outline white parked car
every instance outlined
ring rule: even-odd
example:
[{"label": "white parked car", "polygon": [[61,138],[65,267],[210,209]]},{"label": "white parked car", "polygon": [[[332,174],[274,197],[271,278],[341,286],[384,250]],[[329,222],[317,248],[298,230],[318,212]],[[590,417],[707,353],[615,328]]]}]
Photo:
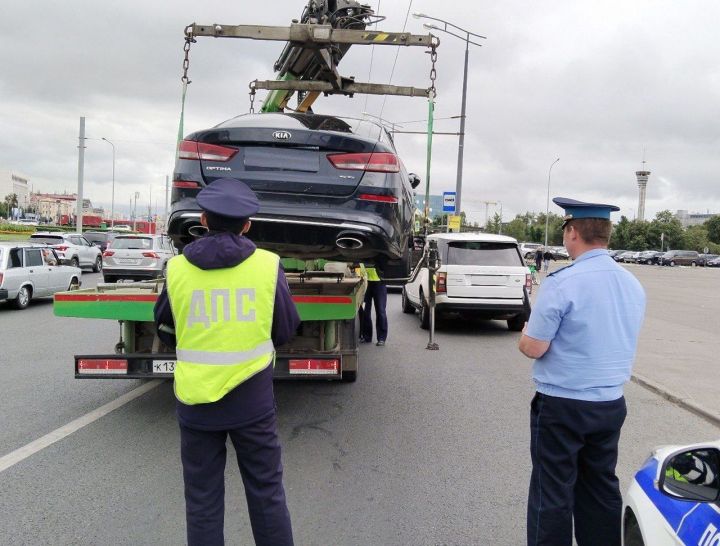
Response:
[{"label": "white parked car", "polygon": [[717,546],[720,542],[720,441],[684,446],[664,446],[656,449],[636,474],[624,499],[623,514],[623,546],[674,546],[678,545]]},{"label": "white parked car", "polygon": [[524,242],[520,244],[520,251],[523,258],[528,259],[534,258],[536,252],[538,248],[542,248],[543,245],[539,243],[530,243]]},{"label": "white parked car", "polygon": [[138,280],[165,277],[168,260],[175,255],[175,250],[170,239],[167,235],[123,234],[115,237],[103,253],[103,274],[105,282],[114,282],[120,279]]},{"label": "white parked car", "polygon": [[52,247],[60,258],[61,263],[81,268],[86,267],[90,267],[95,272],[99,272],[102,267],[102,260],[100,248],[93,245],[81,235],[77,233],[61,232],[38,232],[30,236],[30,242],[37,243],[43,243]]},{"label": "white parked car", "polygon": [[[436,313],[457,312],[464,316],[481,318],[506,320],[510,331],[521,331],[528,316],[530,305],[528,300],[532,285],[530,273],[521,256],[517,242],[514,238],[500,235],[477,233],[444,233],[427,236],[426,246],[432,240],[437,241],[440,265],[435,281],[436,299]],[[420,311],[421,328],[429,328],[428,269],[422,267],[415,279],[405,285],[402,292],[402,308],[405,313],[413,313],[416,309]]]},{"label": "white parked car", "polygon": [[81,269],[71,266],[61,265],[58,257],[54,250],[44,245],[33,244],[22,242],[2,242],[0,246],[0,301],[10,301],[18,309],[23,309],[27,307],[31,299],[51,296],[57,292],[80,287]]}]

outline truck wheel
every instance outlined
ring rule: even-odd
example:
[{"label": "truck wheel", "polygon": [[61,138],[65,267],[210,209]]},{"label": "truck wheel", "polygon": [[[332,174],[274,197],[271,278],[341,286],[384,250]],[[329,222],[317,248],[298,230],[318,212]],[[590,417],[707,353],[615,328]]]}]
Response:
[{"label": "truck wheel", "polygon": [[93,272],[100,272],[102,269],[102,257],[98,256],[96,259],[92,269]]},{"label": "truck wheel", "polygon": [[508,330],[515,332],[521,332],[523,328],[526,321],[526,317],[524,313],[520,313],[512,318],[507,320]]},{"label": "truck wheel", "polygon": [[420,324],[421,328],[426,330],[430,328],[430,309],[428,304],[424,297],[422,290],[420,293],[421,304],[420,317]]},{"label": "truck wheel", "polygon": [[402,290],[401,301],[402,309],[403,313],[410,314],[414,314],[415,309],[408,299],[405,286],[403,286]]},{"label": "truck wheel", "polygon": [[26,286],[22,286],[19,290],[17,295],[13,303],[16,309],[24,309],[28,307],[31,297],[31,290]]}]

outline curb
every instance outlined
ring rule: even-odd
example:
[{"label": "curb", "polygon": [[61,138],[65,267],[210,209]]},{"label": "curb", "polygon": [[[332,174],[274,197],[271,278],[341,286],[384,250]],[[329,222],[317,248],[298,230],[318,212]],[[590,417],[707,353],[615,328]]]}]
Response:
[{"label": "curb", "polygon": [[700,406],[690,398],[680,396],[667,389],[660,384],[638,374],[632,373],[631,380],[641,386],[661,396],[671,402],[679,406],[704,419],[710,423],[720,428],[720,416],[719,416]]}]

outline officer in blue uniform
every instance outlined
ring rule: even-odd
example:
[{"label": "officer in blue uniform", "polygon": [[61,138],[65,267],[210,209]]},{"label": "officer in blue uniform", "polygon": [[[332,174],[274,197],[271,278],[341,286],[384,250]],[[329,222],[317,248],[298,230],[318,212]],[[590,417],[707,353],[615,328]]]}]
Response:
[{"label": "officer in blue uniform", "polygon": [[527,526],[528,545],[571,546],[573,525],[578,546],[620,546],[622,500],[615,471],[620,433],[626,414],[623,384],[629,380],[645,309],[645,293],[637,279],[608,255],[607,248],[611,230],[610,212],[620,210],[617,206],[556,198],[553,202],[564,209],[563,242],[574,263],[548,275],[542,285],[529,320],[519,342],[519,350],[534,361],[532,374],[537,390],[531,405],[531,456],[533,465],[528,499]]},{"label": "officer in blue uniform", "polygon": [[293,544],[291,523],[282,481],[281,449],[278,438],[273,387],[274,348],[289,341],[300,322],[279,259],[271,253],[258,249],[244,234],[250,227],[249,217],[259,210],[259,200],[248,186],[234,179],[220,179],[198,193],[197,201],[203,212],[200,222],[209,229],[208,235],[184,247],[182,256],[176,256],[169,263],[166,285],[155,306],[155,319],[161,340],[170,347],[176,347],[175,391],[181,436],[181,452],[185,489],[188,545],[224,545],[224,473],[226,462],[226,437],[232,441],[244,485],[255,544],[273,546]]}]

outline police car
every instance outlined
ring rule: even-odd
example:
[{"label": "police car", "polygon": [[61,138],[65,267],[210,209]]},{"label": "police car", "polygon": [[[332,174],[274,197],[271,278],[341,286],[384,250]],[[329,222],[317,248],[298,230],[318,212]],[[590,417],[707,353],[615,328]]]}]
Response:
[{"label": "police car", "polygon": [[623,546],[654,546],[677,545],[720,546],[720,441],[686,446],[664,446],[656,449],[636,474],[625,498],[623,509]]}]

